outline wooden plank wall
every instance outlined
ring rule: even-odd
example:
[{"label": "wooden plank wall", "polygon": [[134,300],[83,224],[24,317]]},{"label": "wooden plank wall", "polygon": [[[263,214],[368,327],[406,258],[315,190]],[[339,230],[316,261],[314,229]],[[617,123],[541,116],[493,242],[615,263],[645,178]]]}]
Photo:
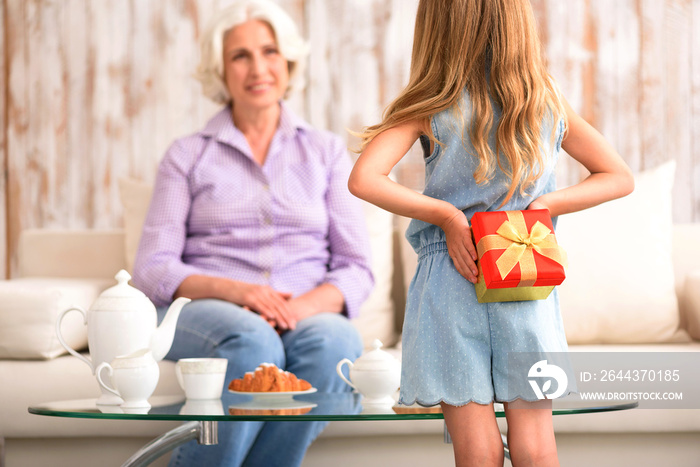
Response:
[{"label": "wooden plank wall", "polygon": [[[208,18],[231,0],[0,0],[0,54],[0,83],[3,93],[0,102],[0,211],[0,264],[6,264],[5,277],[13,270],[15,245],[20,231],[30,227],[110,229],[122,225],[117,180],[127,175],[152,182],[158,161],[173,138],[198,129],[217,108],[201,96],[198,83],[191,77],[198,58],[197,40]],[[673,158],[678,164],[673,215],[677,222],[700,222],[700,0],[532,0],[552,73],[570,102],[614,144],[635,172],[647,169]],[[346,131],[377,122],[385,106],[405,84],[408,74],[416,0],[277,0],[295,19],[311,44],[306,89],[291,98],[291,105],[314,125],[345,135],[351,147],[357,143]],[[420,190],[423,172],[420,154],[414,149],[396,170],[399,181]],[[563,162],[558,170],[560,184],[577,182],[584,172],[573,162]]]}]

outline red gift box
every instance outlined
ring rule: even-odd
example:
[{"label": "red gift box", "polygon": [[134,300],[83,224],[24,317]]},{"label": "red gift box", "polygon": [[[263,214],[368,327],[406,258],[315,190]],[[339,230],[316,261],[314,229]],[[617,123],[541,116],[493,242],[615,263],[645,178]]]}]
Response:
[{"label": "red gift box", "polygon": [[565,278],[564,266],[566,262],[565,253],[557,244],[551,219],[547,210],[528,210],[524,211],[499,211],[475,213],[471,220],[472,231],[477,249],[479,273],[476,289],[478,301],[482,303],[504,301],[535,300],[546,298],[556,285],[561,284]]}]

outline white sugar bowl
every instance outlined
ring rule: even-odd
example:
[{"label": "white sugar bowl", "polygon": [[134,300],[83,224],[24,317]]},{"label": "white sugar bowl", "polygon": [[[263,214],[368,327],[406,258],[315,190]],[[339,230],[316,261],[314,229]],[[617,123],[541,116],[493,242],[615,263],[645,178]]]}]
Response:
[{"label": "white sugar bowl", "polygon": [[[363,404],[394,405],[393,395],[399,387],[401,371],[400,362],[389,353],[381,350],[382,343],[376,338],[372,345],[372,350],[365,353],[353,363],[347,358],[340,361],[336,368],[338,375],[348,384],[364,396]],[[343,375],[342,368],[344,364],[348,364],[350,381]]]}]

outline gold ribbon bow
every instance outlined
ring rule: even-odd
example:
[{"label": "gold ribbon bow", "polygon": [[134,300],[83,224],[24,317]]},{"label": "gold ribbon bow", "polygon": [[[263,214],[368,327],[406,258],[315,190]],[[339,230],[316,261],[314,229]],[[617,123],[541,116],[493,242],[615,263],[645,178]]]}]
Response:
[{"label": "gold ribbon bow", "polygon": [[481,258],[486,251],[494,249],[505,249],[504,253],[496,260],[496,266],[503,280],[510,273],[515,266],[519,264],[521,272],[519,287],[528,287],[533,285],[537,278],[537,269],[534,257],[534,251],[541,255],[551,259],[563,266],[566,266],[566,255],[563,249],[559,247],[551,230],[539,221],[534,224],[529,234],[521,211],[507,211],[508,220],[504,221],[494,235],[486,235],[478,242],[477,249]]}]

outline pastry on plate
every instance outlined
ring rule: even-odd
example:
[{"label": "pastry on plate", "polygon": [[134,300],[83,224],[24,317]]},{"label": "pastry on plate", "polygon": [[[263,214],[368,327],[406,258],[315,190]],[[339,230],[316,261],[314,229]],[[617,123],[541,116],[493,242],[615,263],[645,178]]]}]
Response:
[{"label": "pastry on plate", "polygon": [[308,413],[313,407],[307,407],[287,409],[241,409],[229,407],[229,415],[302,415]]},{"label": "pastry on plate", "polygon": [[293,373],[279,369],[276,365],[269,363],[263,363],[252,372],[248,372],[241,378],[232,380],[229,386],[229,390],[241,392],[279,392],[302,391],[311,389],[311,384],[305,380],[297,378]]}]

